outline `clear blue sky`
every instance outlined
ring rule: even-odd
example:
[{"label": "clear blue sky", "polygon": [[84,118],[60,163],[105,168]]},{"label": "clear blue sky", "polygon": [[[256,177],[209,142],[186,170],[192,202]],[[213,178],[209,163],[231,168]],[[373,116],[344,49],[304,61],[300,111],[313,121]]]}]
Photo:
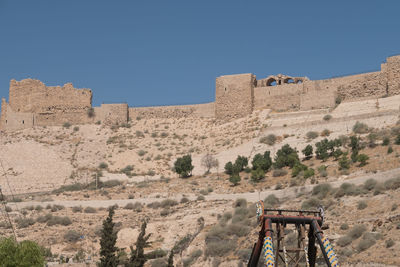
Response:
[{"label": "clear blue sky", "polygon": [[93,104],[97,106],[104,102],[126,102],[131,106],[184,104],[209,102],[214,100],[215,78],[220,75],[240,73],[253,73],[262,78],[268,75],[281,73],[319,79],[354,73],[377,70],[388,55],[400,54],[400,0],[352,0],[327,1],[315,0],[271,1],[217,0],[103,1],[76,0],[66,1],[50,0],[22,1],[0,0],[0,95],[8,98],[9,79],[36,78],[50,85],[61,85],[70,81],[78,88],[90,88],[94,91]]}]

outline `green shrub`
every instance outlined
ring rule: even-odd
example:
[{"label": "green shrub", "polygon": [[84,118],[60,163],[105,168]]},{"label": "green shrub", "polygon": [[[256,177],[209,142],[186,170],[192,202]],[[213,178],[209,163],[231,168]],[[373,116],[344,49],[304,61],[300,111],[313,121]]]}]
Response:
[{"label": "green shrub", "polygon": [[348,236],[353,240],[357,239],[362,236],[363,233],[367,230],[365,226],[361,224],[357,225],[356,225],[347,233],[347,237]]},{"label": "green shrub", "polygon": [[226,174],[231,175],[235,172],[234,171],[232,161],[231,163],[230,161],[226,163],[224,167],[225,171]]},{"label": "green shrub", "polygon": [[205,199],[205,197],[201,195],[199,195],[196,200],[199,201],[204,201]]},{"label": "green shrub", "polygon": [[64,217],[56,216],[49,216],[48,219],[47,224],[48,226],[59,225],[67,226],[71,224],[72,224],[72,222],[69,217],[65,216]]},{"label": "green shrub", "polygon": [[360,162],[360,165],[358,166],[365,166],[367,164],[367,160],[369,159],[368,155],[364,154],[358,154],[357,159],[358,162]]},{"label": "green shrub", "polygon": [[91,207],[86,207],[84,210],[85,213],[96,213],[97,211],[95,208]]},{"label": "green shrub", "polygon": [[177,159],[174,164],[174,168],[176,173],[178,173],[180,177],[185,178],[191,176],[192,171],[194,167],[192,164],[192,159],[190,155],[186,155],[182,157]]},{"label": "green shrub", "polygon": [[190,200],[186,197],[183,197],[180,201],[180,203],[184,204],[182,203],[188,203],[189,201]]},{"label": "green shrub", "polygon": [[251,173],[251,180],[254,182],[258,182],[264,178],[265,176],[265,171],[260,168],[255,169],[257,170],[252,170]]},{"label": "green shrub", "polygon": [[65,122],[63,125],[63,127],[68,129],[71,125],[69,122]]},{"label": "green shrub", "polygon": [[324,129],[321,133],[320,135],[323,137],[328,136],[332,133],[331,132],[329,129]]},{"label": "green shrub", "polygon": [[80,128],[77,126],[76,125],[73,129],[74,133],[75,132],[79,131]]},{"label": "green shrub", "polygon": [[232,174],[229,178],[229,180],[232,184],[234,186],[238,185],[240,183],[241,179],[240,175],[238,174]]},{"label": "green shrub", "polygon": [[296,177],[297,176],[309,168],[306,165],[302,164],[299,162],[298,162],[293,166],[292,171],[292,177]]},{"label": "green shrub", "polygon": [[368,125],[364,123],[360,122],[357,121],[353,127],[353,132],[357,134],[363,134],[368,132],[369,130]]},{"label": "green shrub", "polygon": [[333,143],[330,143],[326,138],[316,143],[316,152],[315,150],[316,158],[318,159],[322,159],[320,160],[325,161],[329,158],[330,154],[328,152]]},{"label": "green shrub", "polygon": [[263,155],[259,153],[255,155],[252,161],[252,169],[254,170],[261,169],[265,172],[266,172],[271,168],[272,164],[272,160],[270,156],[270,151],[266,151]]},{"label": "green shrub", "polygon": [[264,200],[264,205],[267,207],[274,207],[279,204],[279,199],[273,194],[271,194],[267,196]]},{"label": "green shrub", "polygon": [[277,152],[275,158],[275,162],[274,164],[277,169],[281,169],[283,167],[287,166],[291,168],[299,161],[298,153],[297,153],[296,149],[292,148],[287,144],[286,144],[280,148]]},{"label": "green shrub", "polygon": [[347,236],[343,236],[339,238],[336,243],[341,247],[345,247],[349,245],[349,243],[350,245],[352,241],[351,237]]},{"label": "green shrub", "polygon": [[364,201],[359,201],[357,205],[357,209],[359,210],[363,210],[364,209],[368,206],[366,202]]},{"label": "green shrub", "polygon": [[329,114],[328,114],[324,116],[323,119],[323,120],[328,121],[332,119],[332,116]]},{"label": "green shrub", "polygon": [[81,211],[83,210],[81,206],[74,206],[73,208],[72,206],[72,211],[75,213],[79,212],[83,212]]},{"label": "green shrub", "polygon": [[237,208],[237,207],[246,208],[247,206],[247,200],[243,198],[239,198],[238,200],[237,198],[234,204],[234,207]]},{"label": "green shrub", "polygon": [[310,131],[306,133],[306,135],[307,139],[311,140],[317,138],[319,136],[318,132],[314,131]]},{"label": "green shrub", "polygon": [[288,172],[284,169],[275,169],[272,174],[273,177],[278,177],[287,175]]},{"label": "green shrub", "polygon": [[363,237],[362,241],[361,239],[357,247],[358,252],[359,251],[364,251],[371,247],[372,246],[376,243],[376,240],[372,238],[366,238],[364,239]]},{"label": "green shrub", "polygon": [[310,168],[308,168],[308,169],[304,171],[304,178],[306,179],[311,177],[315,175],[315,173],[314,169]]},{"label": "green shrub", "polygon": [[270,134],[268,135],[263,137],[258,141],[261,143],[263,143],[269,145],[274,145],[276,141],[276,135],[272,134]]},{"label": "green shrub", "polygon": [[386,136],[387,137],[384,137],[382,142],[382,146],[388,146],[390,143],[390,138]]},{"label": "green shrub", "polygon": [[206,243],[206,255],[210,257],[220,257],[225,255],[235,250],[236,248],[236,242],[231,240],[215,240],[207,242]]},{"label": "green shrub", "polygon": [[315,196],[316,196],[321,199],[322,198],[324,198],[328,196],[332,190],[332,188],[330,184],[320,184],[315,186],[314,186],[312,191],[312,195]]},{"label": "green shrub", "polygon": [[35,224],[35,220],[31,218],[24,218],[20,217],[22,218],[18,218],[16,219],[17,227],[20,228],[26,228],[30,226]]},{"label": "green shrub", "polygon": [[400,188],[400,177],[396,177],[398,178],[393,178],[388,180],[384,182],[384,185],[385,189],[390,190],[395,190],[399,188]]},{"label": "green shrub", "polygon": [[99,164],[99,168],[101,169],[105,169],[108,168],[108,164],[104,162],[102,162]]},{"label": "green shrub", "polygon": [[243,171],[246,166],[248,165],[248,161],[247,157],[241,156],[239,155],[235,161],[234,165],[234,169],[238,170],[239,172]]},{"label": "green shrub", "polygon": [[167,208],[178,205],[178,202],[175,200],[170,199],[167,199],[163,200],[160,204],[161,207],[163,208]]},{"label": "green shrub", "polygon": [[390,146],[389,145],[387,152],[387,154],[391,154],[393,152],[393,148]]},{"label": "green shrub", "polygon": [[312,157],[313,153],[313,146],[309,144],[309,145],[306,146],[302,151],[303,155],[304,154],[306,159],[310,159]]},{"label": "green shrub", "polygon": [[138,202],[134,202],[136,203],[127,203],[124,208],[125,209],[133,210],[137,212],[143,211],[142,210],[142,204]]},{"label": "green shrub", "polygon": [[340,159],[338,163],[339,163],[339,169],[342,170],[346,170],[350,168],[350,162],[348,158],[346,152]]},{"label": "green shrub", "polygon": [[340,229],[343,230],[348,230],[349,228],[348,224],[347,223],[343,223],[342,225],[341,223]]},{"label": "green shrub", "polygon": [[64,239],[68,242],[75,242],[79,240],[81,235],[81,234],[77,232],[74,230],[68,230],[64,235]]},{"label": "green shrub", "polygon": [[395,144],[398,145],[400,145],[400,134],[398,134],[395,140]]},{"label": "green shrub", "polygon": [[311,209],[315,209],[320,205],[322,204],[321,200],[318,199],[313,197],[313,198],[308,199],[302,202],[302,204],[301,208],[307,210]]},{"label": "green shrub", "polygon": [[386,248],[390,248],[390,247],[394,246],[395,242],[391,239],[389,239],[385,241],[385,246]]},{"label": "green shrub", "polygon": [[374,189],[377,184],[377,181],[374,179],[371,178],[369,179],[366,181],[365,181],[363,186],[366,190],[370,191]]},{"label": "green shrub", "polygon": [[44,249],[34,242],[35,241],[25,240],[20,242],[16,242],[12,237],[6,238],[0,237],[0,266],[14,267],[23,267],[27,266],[32,267],[41,267],[45,265]]}]

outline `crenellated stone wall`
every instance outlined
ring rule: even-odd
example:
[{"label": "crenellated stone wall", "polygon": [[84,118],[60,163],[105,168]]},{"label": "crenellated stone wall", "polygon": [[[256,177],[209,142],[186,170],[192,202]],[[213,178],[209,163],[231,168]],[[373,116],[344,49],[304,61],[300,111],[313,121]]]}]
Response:
[{"label": "crenellated stone wall", "polygon": [[322,80],[310,80],[306,77],[294,77],[280,74],[257,80],[255,76],[251,74],[244,74],[224,76],[218,77],[216,81],[216,118],[223,120],[228,120],[232,118],[243,117],[253,112],[254,109],[263,109],[268,108],[279,111],[290,110],[307,110],[334,107],[337,98],[343,101],[353,101],[359,99],[377,98],[389,95],[395,95],[400,94],[400,55],[387,58],[387,63],[381,64],[381,71],[367,73]]},{"label": "crenellated stone wall", "polygon": [[277,111],[306,110],[334,107],[337,99],[344,101],[354,101],[360,99],[377,98],[385,96],[400,95],[400,55],[387,58],[386,62],[382,64],[380,71],[322,80],[311,80],[306,77],[295,77],[281,74],[268,76],[259,80],[251,73],[216,77],[215,96],[215,102],[202,104],[191,105],[148,107],[130,107],[126,104],[103,104],[99,107],[92,108],[92,92],[88,89],[75,89],[70,82],[62,86],[47,86],[39,80],[27,79],[20,81],[11,80],[9,92],[9,104],[3,97],[1,105],[0,130],[8,130],[12,131],[32,127],[36,125],[41,126],[61,125],[65,123],[78,124],[92,123],[99,121],[105,124],[122,124],[140,117],[145,119],[156,118],[215,118],[223,121],[243,117],[250,114],[255,110],[269,108]]}]

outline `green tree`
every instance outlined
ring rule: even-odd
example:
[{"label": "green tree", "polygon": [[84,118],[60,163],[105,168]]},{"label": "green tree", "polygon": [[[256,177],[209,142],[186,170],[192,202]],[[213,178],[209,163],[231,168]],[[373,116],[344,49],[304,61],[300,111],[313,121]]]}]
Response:
[{"label": "green tree", "polygon": [[395,144],[397,145],[400,145],[400,134],[398,135],[397,136],[395,140]]},{"label": "green tree", "polygon": [[306,165],[302,164],[299,162],[297,163],[296,163],[292,169],[292,177],[296,177],[297,176],[302,172],[306,171],[309,168]]},{"label": "green tree", "polygon": [[144,249],[150,246],[150,242],[147,240],[150,238],[151,234],[146,235],[146,230],[147,224],[146,220],[144,220],[141,226],[141,230],[137,239],[136,243],[136,247],[134,250],[132,246],[130,247],[131,251],[131,254],[128,266],[126,267],[143,267],[145,262],[147,261],[147,257],[144,253]]},{"label": "green tree", "polygon": [[358,152],[360,149],[360,147],[359,138],[355,136],[351,136],[350,139],[350,145],[351,149],[353,152],[356,151]]},{"label": "green tree", "polygon": [[336,159],[334,160],[338,160],[343,153],[341,149],[340,148],[336,149],[333,153],[333,157]]},{"label": "green tree", "polygon": [[45,261],[43,253],[44,250],[36,243],[32,241],[28,240],[23,241],[19,243],[12,238],[0,238],[0,266],[9,267],[40,267],[44,266]]},{"label": "green tree", "polygon": [[231,163],[230,161],[226,163],[224,167],[225,171],[226,174],[231,175],[233,174],[233,166],[232,161]]},{"label": "green tree", "polygon": [[265,173],[263,169],[259,168],[255,169],[257,170],[252,170],[251,173],[251,180],[254,182],[258,182],[264,178],[265,177]]},{"label": "green tree", "polygon": [[313,151],[313,146],[309,144],[309,145],[306,146],[302,151],[303,155],[304,154],[306,159],[310,159],[312,157]]},{"label": "green tree", "polygon": [[298,153],[297,153],[296,149],[290,147],[290,145],[286,144],[280,148],[277,152],[275,158],[275,167],[279,169],[283,167],[288,166],[291,168],[299,161]]},{"label": "green tree", "polygon": [[114,229],[115,224],[113,221],[114,210],[115,208],[114,206],[109,208],[109,213],[107,218],[103,222],[103,227],[101,232],[100,247],[101,245],[100,252],[100,262],[99,267],[114,267],[118,266],[119,262],[117,254],[118,248],[115,246],[117,238],[117,233]]},{"label": "green tree", "polygon": [[229,180],[234,186],[238,185],[241,180],[241,178],[239,174],[238,173],[234,173],[236,174],[232,174],[229,178]]},{"label": "green tree", "polygon": [[350,162],[347,156],[347,153],[344,153],[340,159],[338,163],[339,163],[339,168],[340,170],[345,169],[349,169],[350,167]]},{"label": "green tree", "polygon": [[321,159],[322,161],[326,161],[329,157],[328,149],[330,148],[329,142],[326,138],[322,140],[321,141],[316,143],[316,157],[317,159]]},{"label": "green tree", "polygon": [[173,262],[174,253],[173,248],[170,252],[168,259],[168,263],[167,267],[174,267]]},{"label": "green tree", "polygon": [[246,168],[248,164],[248,160],[247,157],[242,156],[238,156],[236,160],[235,161],[236,168],[240,171],[239,172],[244,170],[245,166]]},{"label": "green tree", "polygon": [[252,169],[254,170],[261,169],[265,172],[266,172],[271,168],[272,164],[272,160],[270,156],[270,151],[266,151],[263,155],[259,153],[255,155],[252,161]]},{"label": "green tree", "polygon": [[359,154],[357,157],[357,161],[361,162],[360,163],[359,167],[360,166],[365,166],[367,164],[367,160],[369,159],[368,155],[364,154]]},{"label": "green tree", "polygon": [[192,164],[192,160],[191,155],[186,155],[182,157],[181,157],[176,160],[174,164],[175,170],[175,172],[179,174],[179,176],[185,178],[191,176],[191,173],[194,167]]}]

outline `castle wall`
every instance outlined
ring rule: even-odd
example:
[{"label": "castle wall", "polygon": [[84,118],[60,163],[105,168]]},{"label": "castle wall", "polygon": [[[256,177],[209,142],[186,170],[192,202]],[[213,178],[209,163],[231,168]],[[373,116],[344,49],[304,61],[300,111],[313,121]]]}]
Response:
[{"label": "castle wall", "polygon": [[214,117],[215,113],[215,105],[212,101],[212,103],[199,104],[191,105],[169,106],[145,107],[129,108],[129,118],[132,120],[136,120],[137,117],[146,119],[153,118],[185,118],[189,117],[200,118],[210,118]]},{"label": "castle wall", "polygon": [[269,108],[278,110],[300,109],[300,95],[303,89],[303,84],[282,84],[282,85],[262,87],[254,87],[254,109],[262,109]]},{"label": "castle wall", "polygon": [[331,90],[326,90],[310,91],[308,92],[300,95],[300,110],[308,110],[326,108],[334,107],[335,105],[335,101],[337,97],[337,93],[336,90]]},{"label": "castle wall", "polygon": [[256,79],[253,74],[239,74],[237,75],[233,75],[221,76],[216,79],[215,116],[219,119],[229,119],[241,117],[251,114],[253,110],[254,106],[254,90],[253,90]]},{"label": "castle wall", "polygon": [[1,129],[8,131],[14,131],[28,128],[32,128],[34,124],[34,115],[33,113],[23,112],[17,112],[13,111],[10,105],[3,99],[2,104],[2,111],[1,120],[2,118],[1,125]]},{"label": "castle wall", "polygon": [[352,100],[360,98],[373,97],[380,97],[386,95],[386,81],[384,75],[380,72],[373,72],[361,74],[348,76],[335,78],[323,80],[311,81],[304,81],[304,93],[322,90],[326,92],[330,91],[334,92],[337,91],[337,95],[344,100]]},{"label": "castle wall", "polygon": [[388,95],[393,96],[391,95],[396,95],[400,94],[400,56],[395,56],[387,58],[387,62],[385,65],[384,70],[385,76],[387,80],[387,85]]},{"label": "castle wall", "polygon": [[88,111],[86,110],[91,107],[92,93],[90,89],[75,89],[70,82],[62,87],[61,86],[47,87],[39,80],[26,79],[21,81],[10,80],[9,99],[9,103],[12,109],[16,112],[27,112],[38,113],[61,110],[71,110],[75,112],[78,110]]},{"label": "castle wall", "polygon": [[128,106],[125,102],[125,104],[103,104],[99,107],[95,107],[94,110],[94,120],[96,121],[100,121],[104,124],[112,125],[113,124],[123,124],[128,122],[129,111],[128,110]]}]

